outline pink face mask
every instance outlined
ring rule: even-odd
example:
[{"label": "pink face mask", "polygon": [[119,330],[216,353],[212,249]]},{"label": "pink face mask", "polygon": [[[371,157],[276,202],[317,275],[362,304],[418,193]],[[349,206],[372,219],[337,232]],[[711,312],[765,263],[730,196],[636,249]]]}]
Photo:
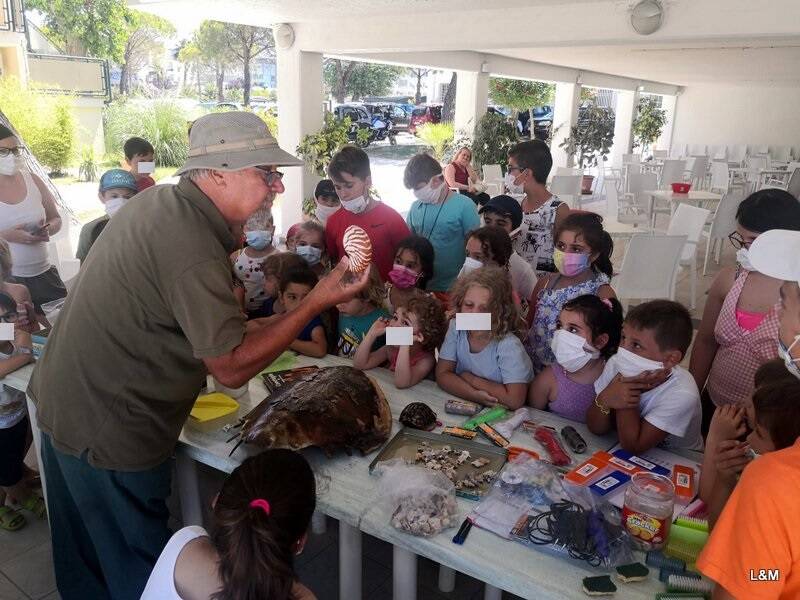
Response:
[{"label": "pink face mask", "polygon": [[579,253],[567,253],[555,248],[553,255],[555,266],[560,273],[566,276],[576,276],[580,274],[590,267],[590,255]]},{"label": "pink face mask", "polygon": [[388,276],[391,282],[400,289],[406,289],[414,287],[420,275],[409,268],[399,264],[395,264],[389,273]]}]

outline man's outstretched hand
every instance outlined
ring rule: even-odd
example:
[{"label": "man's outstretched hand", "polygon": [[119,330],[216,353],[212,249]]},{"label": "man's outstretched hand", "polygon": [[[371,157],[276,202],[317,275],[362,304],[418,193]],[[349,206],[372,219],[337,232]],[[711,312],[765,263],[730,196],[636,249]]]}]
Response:
[{"label": "man's outstretched hand", "polygon": [[316,285],[309,296],[321,305],[321,311],[354,298],[358,292],[365,288],[369,279],[370,268],[365,269],[362,273],[356,274],[349,271],[349,258],[345,256],[339,262],[333,270]]}]

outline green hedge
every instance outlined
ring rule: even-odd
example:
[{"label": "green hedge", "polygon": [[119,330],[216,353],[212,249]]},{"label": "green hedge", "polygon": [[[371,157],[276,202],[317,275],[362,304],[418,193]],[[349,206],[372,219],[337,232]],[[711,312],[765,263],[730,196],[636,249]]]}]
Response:
[{"label": "green hedge", "polygon": [[18,132],[23,141],[41,164],[48,168],[51,173],[60,173],[74,162],[76,155],[76,124],[70,97],[61,95],[50,95],[37,91],[34,87],[24,88],[17,79],[12,77],[1,77],[0,82],[0,108]]},{"label": "green hedge", "polygon": [[190,117],[185,110],[176,103],[166,100],[161,100],[149,103],[121,99],[111,103],[106,109],[104,119],[106,142],[106,151],[116,158],[122,157],[124,142],[131,137],[136,136],[146,139],[153,145],[155,152],[155,160],[158,165],[176,167],[182,166],[187,158],[188,148],[188,126]]}]

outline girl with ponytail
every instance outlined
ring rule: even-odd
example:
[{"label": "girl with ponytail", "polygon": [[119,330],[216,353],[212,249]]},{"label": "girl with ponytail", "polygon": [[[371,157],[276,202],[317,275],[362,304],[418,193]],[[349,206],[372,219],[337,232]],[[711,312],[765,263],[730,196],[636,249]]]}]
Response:
[{"label": "girl with ponytail", "polygon": [[141,600],[315,600],[313,593],[297,581],[293,564],[294,556],[300,554],[306,542],[308,528],[315,505],[315,479],[310,466],[298,452],[282,449],[273,449],[245,460],[226,480],[213,505],[214,522],[210,535],[200,526],[185,527],[173,535],[161,555],[150,577]]},{"label": "girl with ponytail", "polygon": [[602,225],[602,217],[594,213],[582,211],[571,211],[556,228],[553,259],[558,272],[541,276],[529,301],[528,323],[530,327],[525,345],[533,363],[534,372],[539,374],[546,366],[556,362],[551,346],[553,335],[556,330],[558,317],[565,303],[581,295],[590,294],[605,298],[617,298],[609,283],[613,271],[611,260],[613,241]]}]

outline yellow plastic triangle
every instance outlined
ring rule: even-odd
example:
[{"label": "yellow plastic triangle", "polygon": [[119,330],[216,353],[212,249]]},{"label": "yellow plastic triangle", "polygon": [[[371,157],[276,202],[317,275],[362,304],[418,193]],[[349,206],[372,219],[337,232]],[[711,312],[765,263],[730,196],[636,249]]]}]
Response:
[{"label": "yellow plastic triangle", "polygon": [[198,397],[192,410],[190,416],[200,422],[206,422],[223,417],[236,411],[239,407],[238,402],[226,394],[215,392]]}]

